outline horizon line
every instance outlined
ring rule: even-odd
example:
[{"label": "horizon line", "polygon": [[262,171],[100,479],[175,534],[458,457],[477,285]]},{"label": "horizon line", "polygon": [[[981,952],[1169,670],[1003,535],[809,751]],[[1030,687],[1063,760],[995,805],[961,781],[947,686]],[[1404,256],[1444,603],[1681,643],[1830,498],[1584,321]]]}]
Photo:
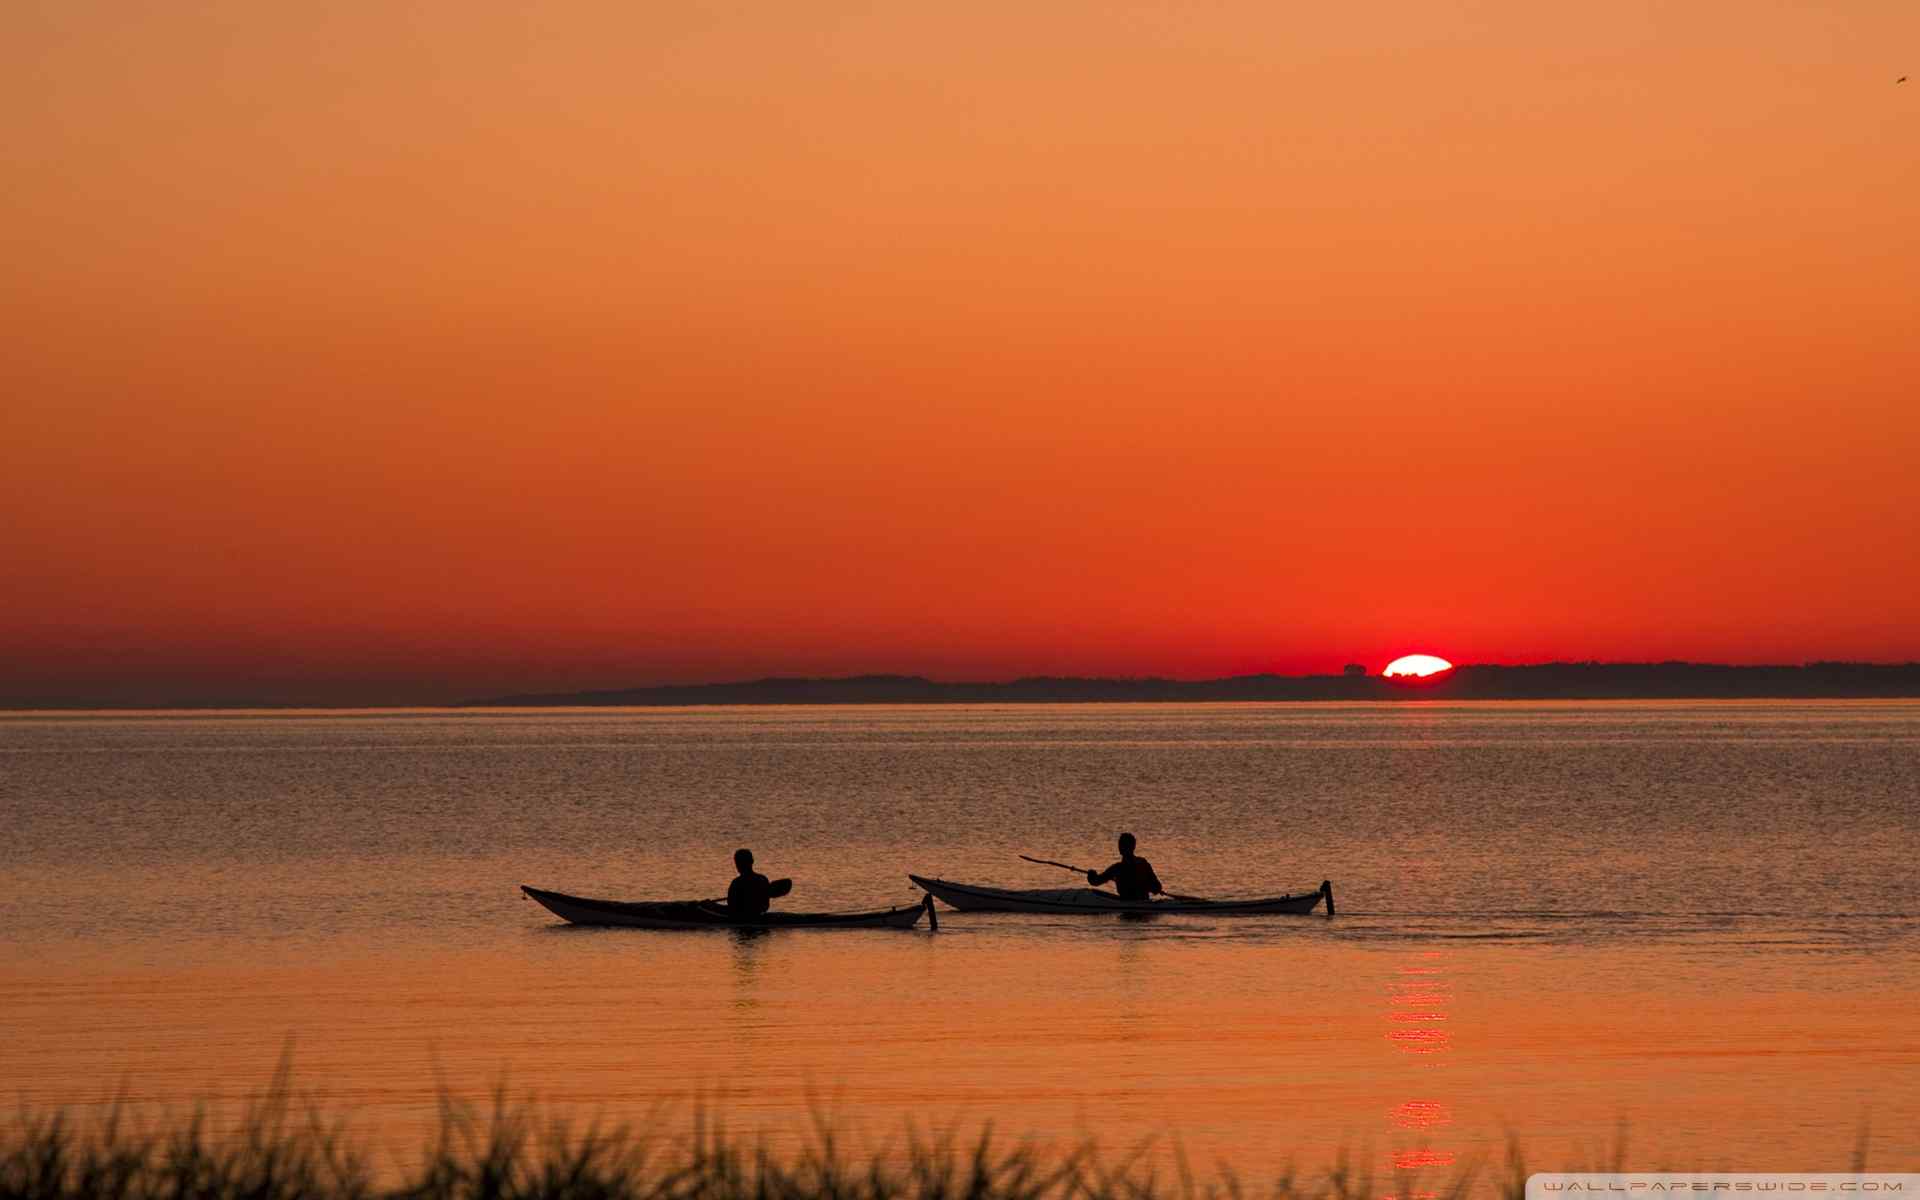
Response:
[{"label": "horizon line", "polygon": [[[1557,659],[1523,663],[1464,663],[1425,677],[1387,677],[1376,671],[1287,674],[1264,672],[1194,678],[1161,675],[1085,675],[1039,674],[992,680],[943,680],[920,674],[873,671],[847,675],[769,675],[685,683],[655,683],[557,690],[526,690],[448,701],[418,702],[390,698],[342,703],[218,698],[126,703],[97,703],[69,697],[0,704],[0,714],[211,712],[357,712],[622,706],[599,697],[688,695],[757,688],[907,686],[955,691],[1012,689],[1048,685],[1085,688],[1163,687],[1194,690],[1261,683],[1343,688],[1367,687],[1375,696],[1225,696],[1184,701],[1236,703],[1315,700],[1368,700],[1438,693],[1431,698],[1462,701],[1514,699],[1864,699],[1920,696],[1920,660],[1889,661],[1821,659],[1792,663],[1737,664],[1679,659],[1647,660]],[[1736,673],[1750,679],[1759,674],[1840,671],[1874,675],[1914,671],[1913,690],[1878,696],[1854,692],[1717,695],[1615,692],[1602,695],[1458,695],[1448,686],[1477,674],[1545,672],[1554,670],[1582,672],[1636,670]],[[899,698],[897,703],[1098,703],[1102,698],[1012,696],[983,699]],[[637,702],[636,707],[752,706],[753,699],[676,704]],[[768,701],[769,706],[843,703],[824,697]],[[1182,697],[1112,697],[1114,703],[1183,702]]]}]

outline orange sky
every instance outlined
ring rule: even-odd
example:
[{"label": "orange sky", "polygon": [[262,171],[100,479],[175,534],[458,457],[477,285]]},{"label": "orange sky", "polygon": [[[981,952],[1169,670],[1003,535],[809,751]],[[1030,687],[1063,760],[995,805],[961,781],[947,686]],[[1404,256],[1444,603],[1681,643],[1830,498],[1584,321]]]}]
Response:
[{"label": "orange sky", "polygon": [[0,7],[0,129],[9,151],[0,227],[0,698],[422,700],[536,688],[889,669],[968,679],[1044,672],[1206,674],[1330,669],[1427,648],[1460,662],[1675,656],[1730,661],[1920,657],[1920,91],[1920,11],[1910,0],[1525,3],[883,4],[492,3],[30,0]]}]

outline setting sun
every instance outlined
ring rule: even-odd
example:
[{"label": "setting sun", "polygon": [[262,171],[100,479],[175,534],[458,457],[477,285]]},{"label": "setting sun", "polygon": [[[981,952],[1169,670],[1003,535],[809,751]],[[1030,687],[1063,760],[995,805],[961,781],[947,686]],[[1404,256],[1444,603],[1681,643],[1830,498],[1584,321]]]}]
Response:
[{"label": "setting sun", "polygon": [[1390,678],[1403,677],[1425,677],[1453,669],[1453,664],[1447,660],[1433,655],[1423,654],[1413,654],[1397,658],[1384,669],[1383,676]]}]

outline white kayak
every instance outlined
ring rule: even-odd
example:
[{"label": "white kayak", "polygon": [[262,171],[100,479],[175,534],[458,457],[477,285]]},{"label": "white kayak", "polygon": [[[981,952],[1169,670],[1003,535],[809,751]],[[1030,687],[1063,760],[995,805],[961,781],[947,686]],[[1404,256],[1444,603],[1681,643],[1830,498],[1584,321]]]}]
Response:
[{"label": "white kayak", "polygon": [[957,910],[1089,915],[1123,913],[1243,915],[1310,914],[1324,899],[1328,916],[1335,915],[1331,883],[1324,880],[1318,889],[1295,895],[1260,898],[1211,900],[1162,898],[1145,901],[1125,901],[1114,893],[1087,887],[1018,890],[977,886],[909,874],[908,878],[927,893]]}]

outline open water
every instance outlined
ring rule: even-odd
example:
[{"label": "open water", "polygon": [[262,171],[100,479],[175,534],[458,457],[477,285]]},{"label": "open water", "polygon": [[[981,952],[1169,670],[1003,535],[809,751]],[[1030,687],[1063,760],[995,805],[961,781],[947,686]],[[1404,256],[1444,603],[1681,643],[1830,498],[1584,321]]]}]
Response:
[{"label": "open water", "polygon": [[[435,1122],[439,1097],[531,1096],[560,1115],[657,1122],[702,1107],[781,1146],[809,1137],[818,1118],[877,1146],[906,1128],[995,1128],[1064,1145],[1092,1136],[1111,1154],[1149,1143],[1256,1177],[1289,1163],[1311,1173],[1345,1153],[1390,1193],[1477,1162],[1495,1167],[1515,1137],[1532,1165],[1844,1170],[1862,1145],[1871,1166],[1920,1167],[1920,703],[1349,704],[0,715],[0,1090],[37,1108],[232,1102],[262,1088],[290,1045],[296,1082],[398,1156]],[[736,845],[796,884],[786,908],[829,909],[914,902],[906,872],[1034,888],[1071,882],[1018,853],[1104,866],[1119,830],[1133,830],[1170,890],[1228,897],[1335,884],[1337,917],[1085,919],[944,913],[939,932],[673,933],[568,929],[518,894],[520,882],[621,899],[720,896]]]}]

